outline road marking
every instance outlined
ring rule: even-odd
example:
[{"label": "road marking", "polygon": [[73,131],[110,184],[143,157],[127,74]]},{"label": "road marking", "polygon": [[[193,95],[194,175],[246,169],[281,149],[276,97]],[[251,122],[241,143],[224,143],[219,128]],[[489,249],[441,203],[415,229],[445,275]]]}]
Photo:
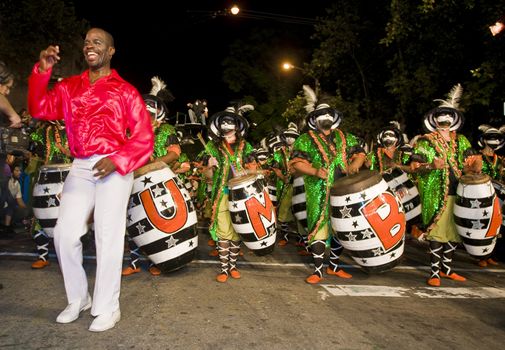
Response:
[{"label": "road marking", "polygon": [[[247,266],[255,267],[253,266],[276,267],[289,267],[312,268],[313,264],[301,263],[287,263],[265,262],[257,261],[259,262],[239,260],[238,265]],[[476,272],[499,273],[505,273],[505,269],[498,269],[488,268],[484,269],[480,268],[467,268],[457,267],[458,272],[462,271],[467,272]],[[34,253],[16,252],[0,252],[0,256],[13,257],[38,257],[38,254]],[[420,265],[415,266],[397,266],[389,271],[400,270],[414,270],[431,271],[430,266]],[[219,261],[216,256],[216,259],[209,260],[201,259],[191,261],[189,264],[218,265]],[[340,267],[348,269],[360,269],[362,268],[358,265],[339,264]],[[96,256],[92,255],[86,255],[82,258],[86,260],[96,260]],[[56,254],[49,254],[49,258],[56,258]],[[141,257],[140,261],[148,261],[146,257]],[[129,261],[129,257],[125,254],[124,261]],[[325,267],[329,265],[324,264]]]},{"label": "road marking", "polygon": [[403,298],[408,297],[431,298],[469,298],[476,299],[499,298],[505,298],[505,290],[500,288],[486,287],[459,288],[447,287],[397,287],[369,285],[335,285],[321,284],[320,286],[333,296],[374,297],[399,297]]}]

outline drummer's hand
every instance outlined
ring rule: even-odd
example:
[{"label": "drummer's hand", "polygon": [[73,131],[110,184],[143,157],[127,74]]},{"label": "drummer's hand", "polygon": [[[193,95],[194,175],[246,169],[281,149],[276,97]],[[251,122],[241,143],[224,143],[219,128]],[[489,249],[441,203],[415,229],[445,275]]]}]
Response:
[{"label": "drummer's hand", "polygon": [[216,166],[216,167],[218,166],[218,162],[216,158],[214,157],[210,157],[208,161],[208,166],[211,167]]},{"label": "drummer's hand", "polygon": [[93,166],[93,170],[97,170],[94,174],[95,177],[98,177],[98,179],[102,179],[110,174],[116,170],[116,166],[112,161],[110,158],[106,157],[101,159]]},{"label": "drummer's hand", "polygon": [[432,164],[434,169],[443,169],[445,164],[444,160],[440,158],[434,158],[433,162]]},{"label": "drummer's hand", "polygon": [[316,169],[314,176],[318,177],[324,180],[326,180],[328,176],[327,170],[323,168],[318,168],[320,169]]},{"label": "drummer's hand", "polygon": [[59,54],[60,52],[59,47],[57,44],[56,46],[50,45],[48,48],[42,51],[41,52],[39,56],[39,73],[43,73],[50,69],[60,60]]},{"label": "drummer's hand", "polygon": [[359,168],[361,168],[357,165],[354,165],[352,162],[348,167],[347,171],[348,175],[354,174],[359,172]]}]

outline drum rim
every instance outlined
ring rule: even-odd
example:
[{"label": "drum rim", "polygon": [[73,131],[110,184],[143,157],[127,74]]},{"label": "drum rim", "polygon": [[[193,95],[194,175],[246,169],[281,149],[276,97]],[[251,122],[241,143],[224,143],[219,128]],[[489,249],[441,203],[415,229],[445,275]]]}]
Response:
[{"label": "drum rim", "polygon": [[147,174],[151,172],[152,171],[157,170],[170,169],[166,163],[159,161],[155,161],[155,162],[145,165],[140,168],[136,169],[134,173],[134,177],[135,179]]},{"label": "drum rim", "polygon": [[[459,182],[465,185],[473,185],[484,184],[490,181],[491,181],[491,177],[489,175],[480,173],[482,174],[466,174],[461,176],[459,180]],[[469,181],[471,180],[465,181],[468,179],[476,179],[472,181]]]},{"label": "drum rim", "polygon": [[71,168],[72,164],[70,163],[54,163],[56,164],[52,164],[42,165],[40,167],[40,171],[47,170],[66,170],[70,168]]},{"label": "drum rim", "polygon": [[[342,196],[347,195],[353,193],[360,192],[366,189],[378,184],[384,180],[380,173],[374,170],[363,170],[359,172],[359,173],[343,177],[336,180],[333,184],[330,191],[331,194],[337,196]],[[369,177],[360,182],[352,184],[352,187],[348,184],[341,185],[340,183],[350,178],[358,176],[365,176],[366,173],[368,173]],[[355,187],[359,183],[359,188]]]},{"label": "drum rim", "polygon": [[[228,180],[228,187],[231,187],[239,185],[244,183],[248,181],[248,179],[257,179],[258,176],[255,174],[248,174],[244,175],[232,178],[233,179]],[[242,179],[245,179],[241,181],[238,181]]]}]

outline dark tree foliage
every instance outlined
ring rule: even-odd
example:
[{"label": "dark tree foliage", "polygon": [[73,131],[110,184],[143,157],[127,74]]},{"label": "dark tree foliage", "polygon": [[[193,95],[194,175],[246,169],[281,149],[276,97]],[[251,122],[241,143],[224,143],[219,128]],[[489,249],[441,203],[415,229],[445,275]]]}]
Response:
[{"label": "dark tree foliage", "polygon": [[38,59],[40,51],[50,44],[60,45],[61,61],[55,68],[54,76],[63,76],[80,72],[83,66],[82,49],[82,40],[87,28],[87,22],[77,19],[73,3],[69,1],[59,0],[1,0],[0,5],[0,60],[3,60],[16,75],[17,93],[25,94],[27,78],[33,65]]}]

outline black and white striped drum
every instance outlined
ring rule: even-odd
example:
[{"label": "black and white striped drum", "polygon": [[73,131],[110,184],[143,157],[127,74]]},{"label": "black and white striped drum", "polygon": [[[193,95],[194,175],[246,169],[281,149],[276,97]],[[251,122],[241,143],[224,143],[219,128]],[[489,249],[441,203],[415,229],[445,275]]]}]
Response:
[{"label": "black and white striped drum", "polygon": [[306,196],[305,189],[304,180],[303,176],[298,176],[293,179],[293,182],[292,211],[294,216],[300,225],[305,230],[305,234],[307,234],[308,228],[307,217]]},{"label": "black and white striped drum", "polygon": [[156,162],[147,165],[135,171],[133,187],[127,212],[127,232],[143,253],[164,272],[169,272],[180,268],[192,261],[195,255],[198,244],[198,239],[196,227],[197,221],[197,216],[189,194],[181,180],[165,163]]},{"label": "black and white striped drum", "polygon": [[274,207],[277,208],[279,203],[278,202],[277,194],[277,190],[276,186],[271,184],[267,184],[267,188],[270,199],[271,200]]},{"label": "black and white striped drum", "polygon": [[421,199],[417,188],[414,183],[403,170],[395,167],[384,172],[382,175],[392,192],[399,198],[405,212],[406,219],[407,223],[412,224],[418,223],[421,218]]},{"label": "black and white striped drum", "polygon": [[238,233],[247,247],[258,255],[263,255],[271,253],[273,251],[276,239],[276,223],[275,208],[269,196],[265,185],[263,176],[258,174],[249,174],[233,178],[228,181],[229,197],[229,209],[234,230]]},{"label": "black and white striped drum", "polygon": [[53,237],[53,233],[59,213],[60,198],[63,188],[64,182],[71,168],[71,164],[54,164],[41,166],[38,177],[33,189],[33,208],[34,216],[38,219],[39,223],[49,237]]},{"label": "black and white striped drum", "polygon": [[465,175],[461,176],[457,189],[456,201],[454,207],[454,218],[456,225],[457,232],[462,238],[464,247],[471,256],[478,258],[484,258],[490,255],[494,248],[498,232],[502,223],[501,208],[493,186],[489,176],[484,174],[477,174],[473,175]]},{"label": "black and white striped drum", "polygon": [[331,190],[330,202],[331,208],[331,225],[339,241],[357,263],[367,272],[380,272],[385,271],[397,265],[404,251],[406,223],[405,215],[399,199],[394,195],[381,175],[375,171],[363,171],[359,173],[337,179]]}]

